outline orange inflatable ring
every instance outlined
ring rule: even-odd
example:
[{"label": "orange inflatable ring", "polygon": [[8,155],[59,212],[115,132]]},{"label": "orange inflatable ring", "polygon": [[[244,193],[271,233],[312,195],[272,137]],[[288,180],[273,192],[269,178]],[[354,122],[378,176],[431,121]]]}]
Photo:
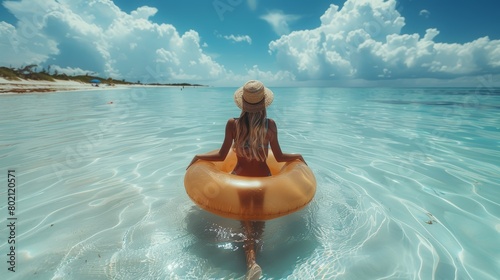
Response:
[{"label": "orange inflatable ring", "polygon": [[215,162],[199,160],[190,166],[185,174],[184,183],[187,194],[195,203],[203,209],[220,216],[240,220],[269,220],[289,214],[304,208],[312,199],[316,190],[316,181],[313,173],[306,164],[298,160],[286,163],[278,163],[270,149],[267,162],[273,176],[265,177],[249,177],[230,174],[236,165],[237,159],[234,152],[230,151],[225,160],[221,162]]}]

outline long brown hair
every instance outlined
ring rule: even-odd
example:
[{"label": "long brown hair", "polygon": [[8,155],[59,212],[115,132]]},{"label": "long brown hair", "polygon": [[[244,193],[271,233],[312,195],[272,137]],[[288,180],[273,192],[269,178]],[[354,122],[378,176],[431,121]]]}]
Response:
[{"label": "long brown hair", "polygon": [[243,111],[236,123],[236,135],[234,143],[234,148],[238,156],[251,160],[265,161],[266,159],[265,146],[267,130],[266,129],[266,111],[264,108],[262,111],[256,112],[247,112]]}]

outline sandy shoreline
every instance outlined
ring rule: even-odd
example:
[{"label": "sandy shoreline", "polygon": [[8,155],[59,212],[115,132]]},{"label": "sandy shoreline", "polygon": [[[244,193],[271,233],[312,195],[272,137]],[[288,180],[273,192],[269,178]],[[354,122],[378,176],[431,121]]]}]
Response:
[{"label": "sandy shoreline", "polygon": [[60,80],[52,81],[21,80],[13,81],[0,78],[0,95],[24,94],[35,93],[41,93],[65,91],[97,90],[105,90],[125,88],[136,87],[180,87],[182,86],[170,85],[138,85],[134,84],[120,85],[121,84],[110,86],[104,83],[99,84],[99,86],[94,86],[91,84],[74,81]]},{"label": "sandy shoreline", "polygon": [[7,80],[3,78],[0,78],[0,95],[11,94],[36,93],[53,92],[64,91],[87,90],[91,90],[108,89],[128,87],[128,85],[109,86],[105,84],[102,84],[97,87],[91,84],[87,83],[83,83],[75,81],[57,80],[53,82],[49,81],[23,80]]}]

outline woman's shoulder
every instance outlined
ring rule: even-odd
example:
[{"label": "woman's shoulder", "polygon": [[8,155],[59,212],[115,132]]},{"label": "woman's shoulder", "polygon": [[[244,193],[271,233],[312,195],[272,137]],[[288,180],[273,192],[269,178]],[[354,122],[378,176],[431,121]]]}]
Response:
[{"label": "woman's shoulder", "polygon": [[277,126],[274,120],[270,118],[267,119],[268,124],[268,128],[271,130],[275,131],[277,130]]},{"label": "woman's shoulder", "polygon": [[235,127],[235,125],[237,118],[232,118],[228,119],[228,120],[226,124],[226,127],[231,127],[231,128]]},{"label": "woman's shoulder", "polygon": [[268,123],[271,124],[276,125],[274,120],[270,118],[267,118]]}]

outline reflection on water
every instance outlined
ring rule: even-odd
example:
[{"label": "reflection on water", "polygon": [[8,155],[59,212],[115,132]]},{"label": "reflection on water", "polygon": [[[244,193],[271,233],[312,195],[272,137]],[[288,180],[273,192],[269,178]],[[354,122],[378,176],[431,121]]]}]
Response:
[{"label": "reflection on water", "polygon": [[[500,274],[498,239],[500,231],[500,125],[500,101],[497,89],[383,89],[275,88],[275,100],[267,114],[278,123],[280,142],[284,151],[302,153],[316,176],[318,187],[314,200],[302,211],[266,223],[264,234],[259,242],[258,261],[262,268],[264,279],[497,279]],[[0,96],[0,170],[15,169],[19,182],[17,198],[18,235],[17,259],[20,269],[8,279],[242,279],[245,273],[243,231],[239,222],[218,217],[201,210],[190,201],[183,188],[184,170],[194,154],[219,148],[227,118],[239,116],[239,112],[232,99],[233,88],[152,88],[108,91],[6,96]],[[5,252],[8,244],[1,240],[0,251]],[[0,236],[7,236],[6,227],[1,227]],[[0,212],[6,213],[6,204],[0,204]],[[0,189],[2,197],[7,190]]]},{"label": "reflection on water", "polygon": [[[222,218],[202,210],[194,206],[188,213],[185,223],[188,232],[193,235],[197,240],[186,248],[190,253],[206,260],[209,266],[224,270],[223,274],[213,275],[213,277],[226,277],[230,275],[239,278],[246,268],[246,264],[243,245],[245,236],[243,229],[238,221]],[[258,261],[268,278],[281,278],[288,277],[298,263],[307,262],[312,252],[321,245],[312,231],[311,222],[306,220],[304,216],[297,213],[283,218],[266,222],[263,236],[257,241]]]}]

